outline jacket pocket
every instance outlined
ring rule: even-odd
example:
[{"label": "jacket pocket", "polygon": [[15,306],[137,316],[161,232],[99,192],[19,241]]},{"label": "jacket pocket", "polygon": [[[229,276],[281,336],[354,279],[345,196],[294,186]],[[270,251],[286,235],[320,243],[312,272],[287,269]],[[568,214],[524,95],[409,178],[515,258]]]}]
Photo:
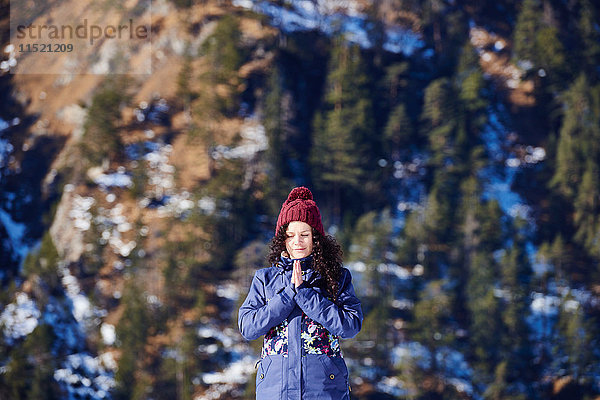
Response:
[{"label": "jacket pocket", "polygon": [[256,378],[256,396],[257,400],[266,400],[279,398],[281,390],[282,380],[282,356],[279,355],[271,356],[266,355],[259,363]]},{"label": "jacket pocket", "polygon": [[305,391],[307,399],[345,399],[348,394],[348,370],[342,357],[329,357],[323,354],[317,355],[306,355],[306,370]]}]

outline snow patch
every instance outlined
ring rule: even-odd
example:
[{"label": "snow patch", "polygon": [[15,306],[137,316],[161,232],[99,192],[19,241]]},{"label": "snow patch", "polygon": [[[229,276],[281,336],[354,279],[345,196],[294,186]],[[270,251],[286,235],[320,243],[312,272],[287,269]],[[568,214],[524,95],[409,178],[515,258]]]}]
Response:
[{"label": "snow patch", "polygon": [[10,70],[15,68],[17,64],[16,53],[16,47],[12,44],[8,44],[4,49],[4,53],[8,54],[8,59],[0,62],[0,74],[8,73]]},{"label": "snow patch", "polygon": [[110,324],[104,323],[103,325],[102,323],[100,330],[102,338],[102,339],[105,344],[110,346],[114,344],[116,340],[116,333],[115,326]]},{"label": "snow patch", "polygon": [[175,186],[174,179],[175,167],[168,163],[170,155],[173,149],[171,145],[163,145],[156,143],[152,151],[144,155],[144,158],[148,165],[147,171],[148,183],[151,188],[146,194],[149,197],[160,200],[165,196],[171,195]]},{"label": "snow patch", "polygon": [[453,349],[446,347],[439,348],[434,355],[424,346],[417,342],[407,342],[394,347],[391,352],[391,361],[397,366],[404,364],[416,363],[421,368],[426,369],[430,368],[433,356],[434,357],[442,375],[446,382],[454,386],[457,390],[468,394],[472,394],[474,390],[471,383],[473,373],[463,354]]},{"label": "snow patch", "polygon": [[133,186],[133,182],[131,176],[124,172],[118,172],[114,173],[106,174],[101,174],[94,179],[94,182],[98,185],[105,188],[110,187],[125,187],[130,188]]},{"label": "snow patch", "polygon": [[95,326],[95,319],[106,315],[106,311],[96,309],[81,290],[79,283],[76,277],[71,274],[70,271],[66,265],[61,263],[59,266],[59,274],[67,296],[70,300],[72,304],[72,310],[73,316],[78,323],[86,329]]},{"label": "snow patch", "polygon": [[36,328],[41,314],[34,301],[30,299],[26,293],[21,292],[16,294],[16,303],[11,303],[7,305],[0,316],[0,325],[3,330],[7,344],[13,344],[15,340],[28,335]]},{"label": "snow patch", "polygon": [[406,268],[400,266],[396,264],[382,264],[377,265],[377,269],[379,273],[393,276],[401,280],[412,279],[412,273]]},{"label": "snow patch", "polygon": [[386,393],[394,397],[398,398],[407,397],[413,393],[406,388],[405,388],[404,382],[397,377],[383,377],[375,386],[377,390],[381,392]]},{"label": "snow patch", "polygon": [[84,197],[77,195],[75,195],[72,203],[72,207],[68,215],[73,220],[73,224],[75,228],[81,231],[87,231],[91,227],[92,215],[89,210],[95,203],[95,199],[91,197]]},{"label": "snow patch", "polygon": [[73,320],[72,306],[69,300],[65,301],[59,301],[52,296],[43,314],[43,322],[53,327],[53,330],[57,337],[58,341],[64,343],[65,346],[70,349],[77,349],[82,345],[84,337],[80,325]]},{"label": "snow patch", "polygon": [[240,360],[232,363],[221,372],[211,372],[202,374],[202,380],[205,384],[212,385],[221,383],[228,384],[241,384],[247,382],[249,377],[254,371],[255,359],[251,356],[247,356]]},{"label": "snow patch", "polygon": [[203,197],[197,201],[197,204],[200,209],[202,213],[209,215],[215,212],[216,208],[216,201],[214,198],[210,197]]},{"label": "snow patch", "polygon": [[225,348],[229,348],[233,346],[234,342],[234,336],[231,328],[227,328],[224,330],[219,330],[209,325],[205,325],[198,329],[198,336],[204,338],[216,338],[222,343]]},{"label": "snow patch", "polygon": [[77,140],[83,136],[84,130],[84,126],[87,115],[87,110],[79,105],[77,104],[72,104],[60,109],[57,113],[57,117],[62,120],[74,126],[72,133],[73,138]]},{"label": "snow patch", "polygon": [[109,244],[114,253],[123,257],[128,257],[137,245],[136,241],[132,240],[127,241],[122,238],[122,233],[126,233],[132,230],[133,226],[123,214],[124,208],[121,203],[117,203],[114,207],[107,209],[100,207],[98,210],[98,214],[93,220],[99,232],[101,232],[98,242],[101,245]]},{"label": "snow patch", "polygon": [[212,153],[212,157],[217,160],[222,159],[243,159],[248,161],[254,158],[257,153],[266,150],[268,147],[268,139],[267,139],[264,126],[250,118],[247,118],[241,129],[240,133],[242,140],[239,146],[232,148],[222,145],[216,146]]},{"label": "snow patch", "polygon": [[30,248],[30,247],[25,244],[25,240],[26,228],[25,224],[16,222],[14,221],[9,213],[4,210],[0,208],[0,222],[4,227],[7,232],[9,240],[11,244],[13,249],[20,257],[22,260],[26,256]]},{"label": "snow patch", "polygon": [[[356,43],[363,47],[368,48],[373,46],[369,39],[366,28],[368,24],[367,17],[362,11],[357,1],[328,1],[320,0],[316,2],[308,0],[285,0],[281,7],[268,1],[256,0],[234,0],[232,5],[252,10],[270,17],[271,23],[286,32],[297,32],[318,30],[328,35],[334,34],[337,29],[351,42]],[[425,46],[420,35],[408,29],[404,29],[397,26],[385,26],[386,38],[383,46],[386,51],[411,55],[417,50]]]},{"label": "snow patch", "polygon": [[561,299],[559,297],[550,295],[545,295],[541,293],[534,292],[532,295],[532,301],[530,307],[533,314],[538,314],[548,316],[553,316],[558,314],[559,308],[561,303]]},{"label": "snow patch", "polygon": [[227,284],[218,285],[216,293],[218,297],[225,298],[230,300],[235,301],[239,298],[239,289],[237,285],[231,283],[227,283]]},{"label": "snow patch", "polygon": [[70,398],[86,398],[101,399],[110,398],[110,390],[115,387],[115,381],[113,375],[105,367],[101,358],[97,357],[93,357],[85,353],[70,354],[63,364],[63,368],[57,369],[54,373],[54,378],[68,393]]},{"label": "snow patch", "polygon": [[170,216],[183,217],[190,211],[195,207],[195,203],[190,198],[189,192],[185,191],[180,194],[175,194],[167,198],[165,205],[158,207],[157,211],[159,217],[166,217]]}]

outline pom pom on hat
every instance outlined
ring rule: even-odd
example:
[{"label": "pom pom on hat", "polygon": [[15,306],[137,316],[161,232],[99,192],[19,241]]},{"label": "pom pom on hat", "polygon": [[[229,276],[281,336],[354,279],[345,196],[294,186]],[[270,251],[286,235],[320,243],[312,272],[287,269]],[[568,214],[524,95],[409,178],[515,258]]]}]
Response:
[{"label": "pom pom on hat", "polygon": [[296,187],[289,193],[288,197],[282,206],[278,219],[275,233],[277,233],[281,227],[293,221],[300,221],[306,223],[318,231],[321,235],[325,235],[321,219],[320,212],[315,202],[314,202],[312,193],[307,187]]},{"label": "pom pom on hat", "polygon": [[307,200],[313,200],[313,196],[311,192],[308,188],[304,187],[297,187],[292,190],[288,196],[287,201],[288,203],[293,201],[294,200],[298,199]]}]

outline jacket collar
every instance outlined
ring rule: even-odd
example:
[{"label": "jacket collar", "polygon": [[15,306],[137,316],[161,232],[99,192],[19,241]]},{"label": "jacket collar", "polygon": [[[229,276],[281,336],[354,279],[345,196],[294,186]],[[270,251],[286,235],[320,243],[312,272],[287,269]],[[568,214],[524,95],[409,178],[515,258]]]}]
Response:
[{"label": "jacket collar", "polygon": [[292,259],[285,256],[282,252],[278,265],[287,271],[293,269],[293,265],[294,261],[298,260],[301,264],[302,270],[312,269],[312,264],[313,258],[311,254],[306,257],[299,259]]},{"label": "jacket collar", "polygon": [[[297,259],[301,263],[303,279],[312,285],[318,280],[321,279],[321,275],[313,268],[313,259],[312,254],[302,259]],[[282,268],[281,273],[287,273],[293,269],[293,264],[296,259],[292,259],[287,257],[282,254],[280,260],[277,265]]]}]

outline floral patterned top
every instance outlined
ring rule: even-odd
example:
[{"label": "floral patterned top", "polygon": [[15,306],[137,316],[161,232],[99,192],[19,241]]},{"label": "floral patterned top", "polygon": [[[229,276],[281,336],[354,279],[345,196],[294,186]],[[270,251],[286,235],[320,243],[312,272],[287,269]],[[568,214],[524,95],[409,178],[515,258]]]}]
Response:
[{"label": "floral patterned top", "polygon": [[288,320],[286,319],[280,324],[270,329],[270,330],[264,337],[264,341],[261,353],[261,358],[263,358],[267,355],[272,355],[281,354],[287,357],[288,351]]},{"label": "floral patterned top", "polygon": [[[332,334],[320,324],[309,318],[306,314],[302,313],[301,331],[302,347],[306,354],[324,354],[330,357],[337,357],[342,356],[340,344],[338,336]],[[263,347],[261,353],[261,358],[267,355],[283,355],[285,358],[288,354],[288,323],[287,319],[280,324],[274,327],[265,335]]]},{"label": "floral patterned top", "polygon": [[336,357],[341,356],[341,350],[339,342],[339,337],[331,334],[327,329],[307,316],[306,314],[302,313],[302,331],[301,335],[303,348],[306,354],[325,354],[330,357]]}]

